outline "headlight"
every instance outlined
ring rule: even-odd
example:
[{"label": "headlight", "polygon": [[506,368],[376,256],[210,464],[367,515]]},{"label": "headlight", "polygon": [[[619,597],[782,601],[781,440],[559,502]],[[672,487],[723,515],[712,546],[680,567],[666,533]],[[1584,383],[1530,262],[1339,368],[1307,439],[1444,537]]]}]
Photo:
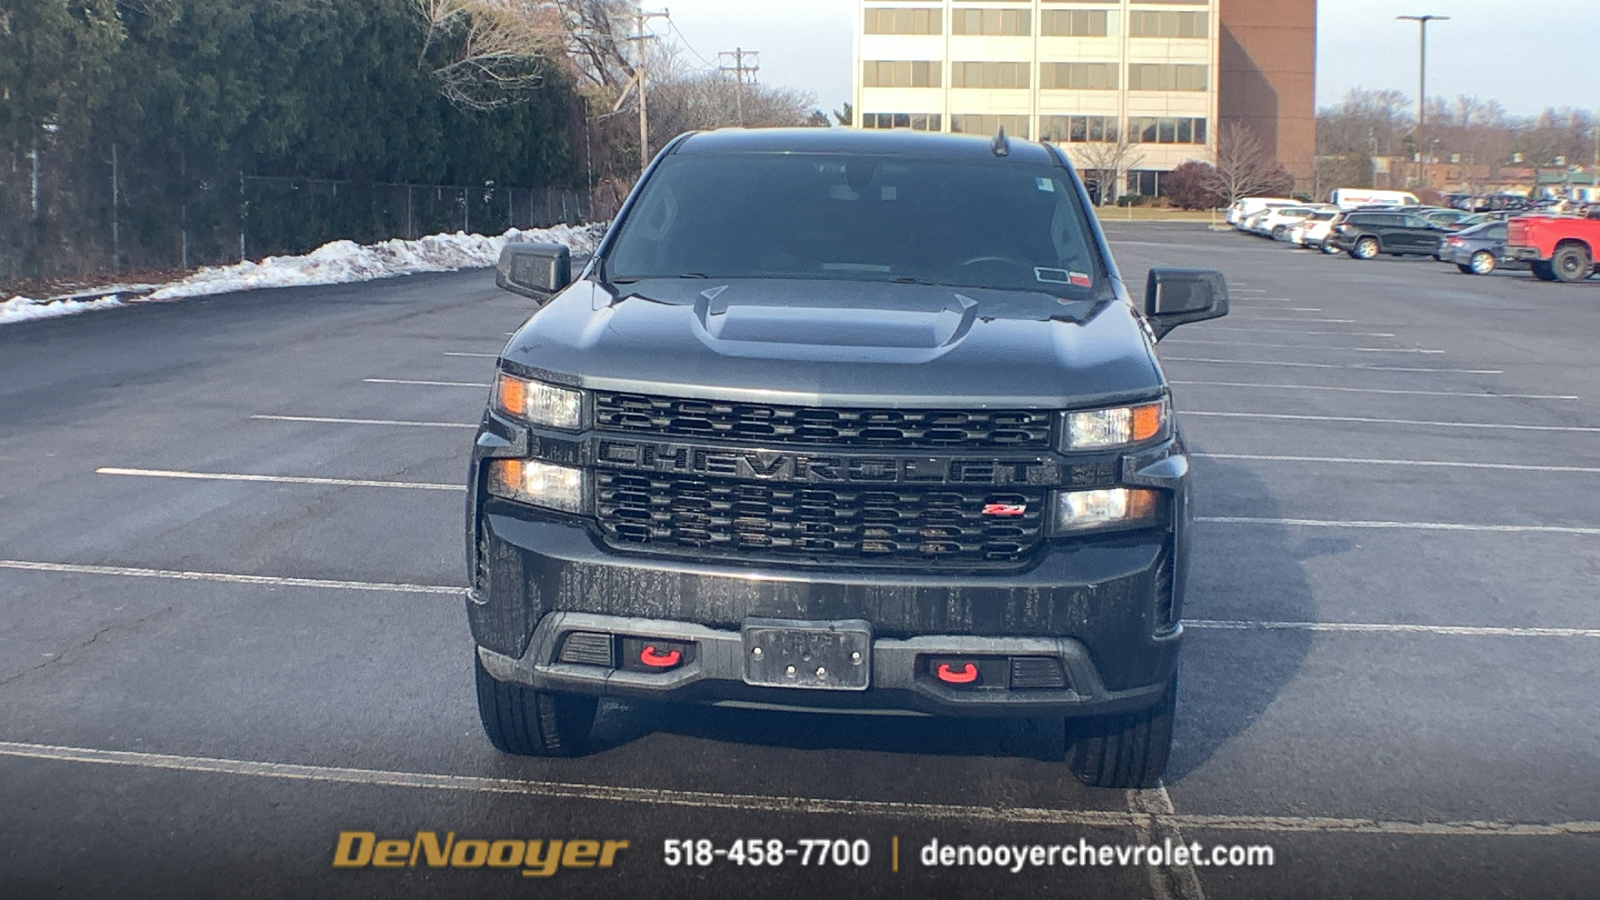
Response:
[{"label": "headlight", "polygon": [[1109,448],[1141,443],[1165,433],[1169,416],[1167,401],[1163,401],[1135,406],[1080,412],[1070,412],[1065,415],[1061,445],[1063,451],[1076,451]]},{"label": "headlight", "polygon": [[502,372],[497,375],[493,399],[494,408],[499,412],[533,424],[574,431],[582,428],[583,396],[581,391],[557,387],[542,382],[522,379]]},{"label": "headlight", "polygon": [[568,513],[581,514],[587,512],[584,472],[580,469],[531,460],[495,460],[490,463],[488,478],[488,490],[491,495]]},{"label": "headlight", "polygon": [[1055,492],[1051,498],[1051,518],[1052,532],[1057,535],[1072,534],[1088,531],[1139,528],[1157,524],[1161,513],[1161,492],[1154,490],[1121,488],[1085,491]]}]

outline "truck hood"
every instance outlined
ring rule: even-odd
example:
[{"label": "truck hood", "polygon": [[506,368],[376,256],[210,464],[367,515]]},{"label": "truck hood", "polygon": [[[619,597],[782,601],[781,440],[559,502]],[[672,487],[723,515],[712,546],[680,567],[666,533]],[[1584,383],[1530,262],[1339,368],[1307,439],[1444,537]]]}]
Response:
[{"label": "truck hood", "polygon": [[1162,391],[1164,382],[1148,331],[1127,302],[1106,291],[1106,300],[1064,299],[1045,293],[928,285],[808,280],[733,280],[669,279],[612,286],[582,279],[532,315],[502,352],[502,365],[515,372],[584,388],[684,397],[827,406],[891,405],[1059,408],[1146,398]]}]

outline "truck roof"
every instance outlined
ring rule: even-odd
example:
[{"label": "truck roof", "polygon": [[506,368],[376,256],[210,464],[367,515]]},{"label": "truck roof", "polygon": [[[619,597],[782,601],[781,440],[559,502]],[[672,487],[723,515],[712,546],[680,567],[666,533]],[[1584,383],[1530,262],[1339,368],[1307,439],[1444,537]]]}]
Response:
[{"label": "truck roof", "polygon": [[[986,136],[917,132],[906,130],[867,130],[834,127],[826,128],[723,129],[691,134],[675,146],[675,153],[771,153],[786,152],[888,155],[925,158],[968,159],[997,158],[992,147],[993,136]],[[1010,151],[1006,159],[1038,165],[1061,165],[1059,158],[1042,144],[1009,137]]]}]

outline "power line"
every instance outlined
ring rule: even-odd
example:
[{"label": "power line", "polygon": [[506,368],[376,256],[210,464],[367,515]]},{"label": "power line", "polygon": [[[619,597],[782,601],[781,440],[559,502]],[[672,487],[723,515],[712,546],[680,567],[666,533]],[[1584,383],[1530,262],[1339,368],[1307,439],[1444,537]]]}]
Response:
[{"label": "power line", "polygon": [[692,45],[673,20],[669,18],[667,21],[670,28],[676,35],[685,48],[689,50],[691,54],[697,58],[709,69],[717,68],[717,64],[706,57],[702,54]]}]

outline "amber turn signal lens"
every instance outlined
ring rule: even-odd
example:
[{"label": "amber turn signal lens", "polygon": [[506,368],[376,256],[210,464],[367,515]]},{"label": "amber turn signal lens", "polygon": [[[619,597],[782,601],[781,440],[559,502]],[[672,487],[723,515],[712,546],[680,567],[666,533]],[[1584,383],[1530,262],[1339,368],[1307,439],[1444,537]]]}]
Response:
[{"label": "amber turn signal lens", "polygon": [[1133,408],[1132,437],[1133,442],[1141,442],[1151,439],[1160,433],[1162,429],[1164,416],[1164,403],[1156,403]]}]

